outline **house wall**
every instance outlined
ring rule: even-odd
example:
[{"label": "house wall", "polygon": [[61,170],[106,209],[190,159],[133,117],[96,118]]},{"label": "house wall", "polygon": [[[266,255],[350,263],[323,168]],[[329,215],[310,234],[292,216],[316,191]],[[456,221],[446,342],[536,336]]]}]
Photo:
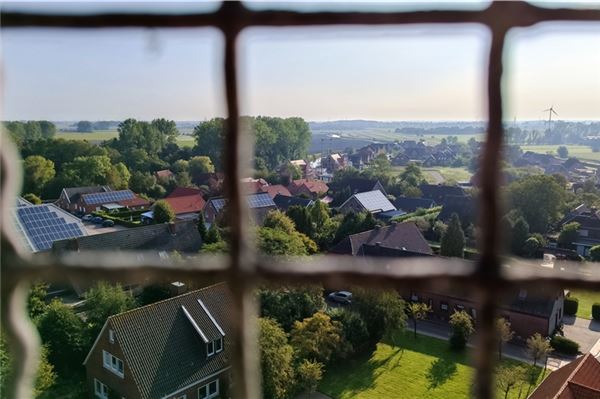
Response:
[{"label": "house wall", "polygon": [[73,204],[69,203],[69,202],[68,198],[63,190],[60,195],[59,199],[56,201],[56,205],[65,210],[71,212],[75,211],[77,205]]},{"label": "house wall", "polygon": [[174,395],[168,397],[168,399],[177,399],[186,394],[187,399],[194,399],[198,398],[198,389],[203,386],[217,379],[219,380],[219,394],[218,398],[229,398],[230,375],[229,371],[224,371],[216,376],[198,383],[189,388]]},{"label": "house wall", "polygon": [[213,223],[217,215],[217,213],[212,203],[208,203],[205,207],[204,212],[204,217],[206,222],[209,223]]},{"label": "house wall", "polygon": [[340,207],[339,210],[341,213],[360,212],[364,210],[363,206],[355,199],[357,198],[352,198]]},{"label": "house wall", "polygon": [[[112,327],[109,321],[106,326],[101,333],[96,344],[85,365],[86,369],[88,392],[90,398],[96,398],[94,391],[94,379],[98,379],[101,382],[106,385],[120,397],[124,397],[128,399],[140,398],[140,395],[132,378],[131,370],[125,360],[123,352],[119,344],[119,337],[116,335],[114,344],[109,342],[109,331]],[[111,371],[104,368],[103,363],[103,349],[120,359],[124,362],[124,379],[118,376]]]}]

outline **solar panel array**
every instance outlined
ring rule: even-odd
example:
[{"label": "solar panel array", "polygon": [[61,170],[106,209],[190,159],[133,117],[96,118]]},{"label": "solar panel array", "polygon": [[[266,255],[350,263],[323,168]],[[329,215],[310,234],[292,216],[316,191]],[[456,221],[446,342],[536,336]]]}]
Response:
[{"label": "solar panel array", "polygon": [[213,205],[217,212],[220,212],[224,207],[226,203],[227,202],[225,198],[215,198],[211,200],[213,204]]},{"label": "solar panel array", "polygon": [[39,205],[37,206],[25,206],[16,208],[15,212],[18,219],[17,228],[26,238],[34,252],[47,250],[51,248],[53,242],[65,239],[79,237],[87,234],[85,229],[79,221],[73,217],[63,213],[52,205]]},{"label": "solar panel array", "polygon": [[248,207],[251,209],[257,208],[268,207],[270,206],[274,207],[276,206],[272,199],[268,193],[257,193],[255,194],[251,194],[246,197],[248,203]]},{"label": "solar panel array", "polygon": [[394,206],[385,196],[382,192],[378,190],[366,192],[363,193],[355,194],[356,199],[368,210],[372,212],[376,211],[380,211],[384,212],[397,209]]},{"label": "solar panel array", "polygon": [[111,202],[118,202],[118,201],[134,199],[136,195],[130,190],[121,190],[117,191],[103,192],[88,194],[84,194],[83,197],[84,202],[89,205],[110,203]]}]

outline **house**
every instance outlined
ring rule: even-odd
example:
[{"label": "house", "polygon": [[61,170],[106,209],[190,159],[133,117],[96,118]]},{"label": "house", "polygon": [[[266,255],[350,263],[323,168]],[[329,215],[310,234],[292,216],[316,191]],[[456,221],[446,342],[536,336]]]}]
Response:
[{"label": "house", "polygon": [[328,185],[324,182],[320,180],[312,180],[300,179],[298,180],[294,180],[288,187],[289,191],[295,196],[303,196],[315,199],[325,194],[329,191]]},{"label": "house", "polygon": [[[277,208],[273,200],[268,193],[252,193],[245,196],[251,216],[257,224],[262,224],[268,212],[272,210],[276,210]],[[213,223],[222,213],[227,203],[227,199],[222,197],[215,197],[208,200],[203,210],[205,221],[208,223]]]},{"label": "house", "polygon": [[158,182],[167,182],[175,178],[175,175],[171,170],[167,169],[163,169],[165,170],[160,170],[155,172],[154,175]]},{"label": "house", "polygon": [[224,282],[112,316],[107,319],[84,362],[86,370],[88,389],[92,396],[105,399],[110,397],[150,399],[169,398],[206,398],[229,397],[232,324],[230,310],[234,306],[230,292]]},{"label": "house", "polygon": [[21,239],[22,248],[31,252],[42,252],[50,250],[54,242],[65,239],[86,236],[88,233],[80,219],[53,204],[47,204],[33,205],[23,199],[19,199],[18,206],[11,210],[12,218],[15,228]]},{"label": "house", "polygon": [[379,180],[365,178],[363,177],[357,177],[355,178],[344,179],[343,186],[338,184],[332,183],[331,186],[332,191],[337,192],[344,190],[347,186],[349,189],[351,194],[361,193],[371,191],[380,190],[384,195],[388,195],[385,189]]},{"label": "house", "polygon": [[115,208],[115,205],[133,210],[140,210],[148,208],[151,202],[138,196],[130,190],[125,190],[92,192],[82,193],[73,196],[70,201],[69,207],[74,207],[76,213],[89,213],[100,210],[104,205],[105,209],[107,204],[112,204],[107,208]]},{"label": "house", "polygon": [[588,353],[569,363],[548,375],[538,387],[537,387],[527,399],[585,399],[600,398],[600,362],[592,353]]},{"label": "house", "polygon": [[198,185],[199,187],[204,186],[208,189],[208,193],[212,195],[217,195],[222,192],[225,177],[224,173],[220,172],[215,172],[211,173],[207,172],[201,174],[194,179],[194,183]]},{"label": "house", "polygon": [[347,166],[347,159],[342,155],[338,153],[332,153],[321,159],[321,167],[326,169],[327,171],[334,172]]},{"label": "house", "polygon": [[274,198],[278,195],[287,196],[292,196],[292,195],[288,189],[288,188],[280,184],[276,184],[278,185],[270,185],[263,187],[262,187],[261,191],[267,193],[272,197],[270,198]]},{"label": "house", "polygon": [[465,196],[466,194],[465,190],[461,187],[457,186],[452,186],[437,184],[421,184],[419,188],[422,194],[422,198],[431,199],[435,201],[438,205],[442,205],[445,203],[447,196],[451,195],[456,196]]},{"label": "house", "polygon": [[588,256],[591,248],[596,245],[600,245],[600,214],[597,210],[588,208],[581,204],[580,206],[563,218],[559,224],[558,229],[560,230],[566,224],[575,222],[579,224],[578,235],[577,239],[571,243],[579,255],[584,256]]},{"label": "house", "polygon": [[[190,195],[180,195],[172,196],[170,195],[163,199],[166,202],[170,205],[174,212],[177,220],[197,220],[199,215],[204,209],[206,202],[200,194],[200,189],[197,193]],[[143,222],[149,222],[154,219],[154,214],[153,210],[147,211],[149,212],[142,213],[141,218]]]},{"label": "house", "polygon": [[[564,306],[564,291],[542,286],[534,290],[519,289],[510,291],[500,299],[499,314],[511,323],[511,328],[515,333],[515,339],[522,342],[535,333],[539,333],[545,336],[551,335],[562,322]],[[434,291],[429,289],[407,289],[402,292],[402,296],[408,301],[425,303],[431,306],[432,310],[428,317],[433,320],[447,322],[454,311],[465,311],[472,317],[477,325],[477,317],[481,306],[469,291],[455,287],[451,289],[438,288]]]},{"label": "house", "polygon": [[338,209],[342,213],[360,212],[367,211],[373,214],[383,213],[397,210],[394,206],[380,190],[376,190],[354,194],[343,203]]},{"label": "house", "polygon": [[257,179],[251,178],[243,178],[240,180],[240,184],[242,192],[248,194],[258,193],[263,191],[263,189],[269,185],[267,181],[261,178]]},{"label": "house", "polygon": [[411,160],[406,153],[400,153],[393,157],[391,162],[393,166],[407,166],[410,162]]},{"label": "house", "polygon": [[398,196],[394,202],[395,207],[399,210],[403,210],[404,212],[409,213],[415,212],[418,208],[425,209],[429,209],[436,206],[435,200],[423,198],[399,197]]},{"label": "house", "polygon": [[85,187],[77,187],[63,188],[60,195],[58,200],[55,203],[56,205],[65,210],[73,213],[78,212],[83,212],[79,209],[78,205],[81,195],[86,194],[99,193],[103,193],[113,191],[109,186],[87,186]]},{"label": "house", "polygon": [[280,211],[285,212],[292,206],[296,206],[307,207],[313,204],[315,200],[298,197],[286,196],[281,194],[277,194],[273,199],[274,203]]},{"label": "house", "polygon": [[455,195],[448,195],[445,200],[440,213],[438,219],[446,223],[450,220],[452,214],[456,213],[460,220],[463,227],[466,227],[471,224],[474,224],[478,215],[478,203],[472,196],[466,195],[459,196]]},{"label": "house", "polygon": [[[335,254],[356,256],[367,251],[375,251],[369,246],[376,246],[393,250],[399,250],[405,253],[418,254],[425,256],[431,256],[433,253],[429,245],[418,228],[413,222],[401,223],[392,222],[392,224],[382,227],[379,226],[372,230],[351,235],[347,237],[331,248],[329,252]],[[368,247],[362,248],[364,246]]]},{"label": "house", "polygon": [[299,160],[291,160],[290,163],[300,169],[302,176],[303,179],[313,179],[315,178],[315,174],[314,170],[308,162],[302,159],[297,159]]}]

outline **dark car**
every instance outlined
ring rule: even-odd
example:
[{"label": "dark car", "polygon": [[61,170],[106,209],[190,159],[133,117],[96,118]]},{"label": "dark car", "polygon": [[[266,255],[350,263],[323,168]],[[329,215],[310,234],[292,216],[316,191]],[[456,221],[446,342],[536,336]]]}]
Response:
[{"label": "dark car", "polygon": [[114,221],[112,220],[107,219],[102,222],[102,226],[105,227],[113,227],[114,225]]},{"label": "dark car", "polygon": [[347,291],[335,291],[337,292],[333,292],[328,295],[328,299],[333,302],[336,302],[342,304],[351,304],[352,297],[352,293]]},{"label": "dark car", "polygon": [[103,218],[98,216],[95,217],[91,219],[92,223],[99,224],[101,224],[103,222]]}]

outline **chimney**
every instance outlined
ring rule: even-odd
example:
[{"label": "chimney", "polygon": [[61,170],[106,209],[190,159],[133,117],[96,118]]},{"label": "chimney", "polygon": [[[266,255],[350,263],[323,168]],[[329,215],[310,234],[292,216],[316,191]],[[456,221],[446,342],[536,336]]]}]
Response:
[{"label": "chimney", "polygon": [[187,289],[186,285],[182,282],[177,281],[170,284],[170,290],[171,296],[176,296],[184,294],[187,290]]},{"label": "chimney", "polygon": [[174,222],[169,222],[168,225],[168,229],[171,235],[176,235],[176,226]]}]

